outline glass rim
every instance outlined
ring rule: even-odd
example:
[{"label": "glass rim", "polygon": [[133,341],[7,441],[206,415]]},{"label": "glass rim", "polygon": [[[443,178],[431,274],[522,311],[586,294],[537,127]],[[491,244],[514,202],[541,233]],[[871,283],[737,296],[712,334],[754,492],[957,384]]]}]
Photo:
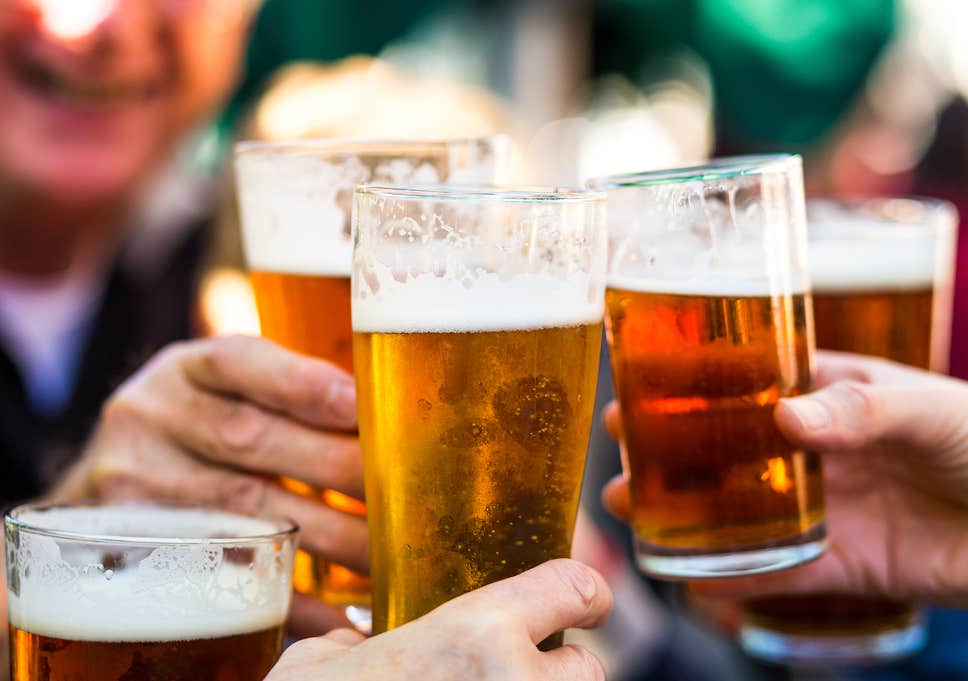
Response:
[{"label": "glass rim", "polygon": [[[298,524],[289,518],[278,516],[257,516],[209,506],[169,504],[155,502],[111,503],[91,502],[59,503],[37,502],[17,505],[4,511],[4,524],[37,535],[80,542],[126,545],[177,546],[236,545],[258,543],[295,536],[299,530]],[[230,537],[171,537],[100,534],[52,528],[17,518],[15,514],[26,512],[79,509],[129,509],[133,508],[157,509],[165,511],[182,510],[209,511],[273,524],[279,528],[272,532],[239,535]]]},{"label": "glass rim", "polygon": [[359,153],[366,150],[386,148],[388,155],[398,148],[427,148],[436,147],[445,148],[450,146],[489,143],[494,146],[510,138],[505,132],[477,136],[437,137],[370,137],[360,136],[338,137],[321,137],[301,139],[277,140],[242,140],[233,144],[233,155],[238,158],[254,155],[268,155],[276,153],[310,153],[324,151],[336,153]]},{"label": "glass rim", "polygon": [[576,187],[535,186],[523,185],[431,185],[407,186],[377,183],[362,183],[355,188],[355,195],[407,200],[471,201],[505,203],[541,203],[562,204],[569,203],[590,204],[606,201],[607,195],[603,192]]},{"label": "glass rim", "polygon": [[782,169],[794,164],[799,165],[802,161],[800,154],[786,153],[742,155],[713,158],[704,163],[680,167],[594,177],[586,181],[586,186],[595,190],[601,190],[646,187],[683,182],[724,180],[736,177],[755,176]]}]

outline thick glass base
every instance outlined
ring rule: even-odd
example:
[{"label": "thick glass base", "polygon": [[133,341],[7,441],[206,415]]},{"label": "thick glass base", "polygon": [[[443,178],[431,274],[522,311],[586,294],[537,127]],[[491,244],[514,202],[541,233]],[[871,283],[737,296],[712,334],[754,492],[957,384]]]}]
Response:
[{"label": "thick glass base", "polygon": [[826,532],[824,523],[820,524],[785,543],[733,551],[710,553],[691,551],[674,552],[664,547],[658,547],[635,537],[635,550],[638,567],[646,574],[661,579],[691,579],[741,576],[771,572],[789,568],[814,560],[821,555],[826,547]]},{"label": "thick glass base", "polygon": [[361,606],[351,605],[346,607],[344,611],[347,617],[356,629],[362,634],[368,636],[372,634],[372,612],[370,608]]},{"label": "thick glass base", "polygon": [[770,662],[799,665],[849,666],[888,663],[916,653],[925,645],[927,636],[924,623],[919,619],[904,629],[867,634],[853,635],[846,634],[836,635],[798,635],[781,633],[745,624],[739,632],[739,642],[744,651],[751,656]]}]

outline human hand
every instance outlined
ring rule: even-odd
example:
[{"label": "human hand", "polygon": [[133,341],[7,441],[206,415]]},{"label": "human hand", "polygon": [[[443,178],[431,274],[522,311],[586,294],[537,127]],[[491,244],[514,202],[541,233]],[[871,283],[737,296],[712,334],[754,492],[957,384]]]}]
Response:
[{"label": "human hand", "polygon": [[[275,482],[280,475],[295,478],[315,487],[334,489],[362,500],[363,492],[361,458],[356,434],[355,390],[352,376],[325,362],[296,354],[260,338],[235,336],[176,343],[161,351],[109,398],[96,431],[83,457],[51,495],[54,502],[83,499],[138,500],[210,505],[246,513],[289,517],[299,524],[301,548],[365,573],[368,564],[366,519],[347,514],[284,489]],[[336,609],[323,609],[316,599],[295,594],[292,625],[294,635],[315,635],[348,622]]]},{"label": "human hand", "polygon": [[366,640],[354,631],[337,630],[322,638],[302,640],[289,648],[265,681],[304,681],[312,679],[337,679],[364,681],[388,679],[430,681],[508,681],[602,681],[605,677],[601,663],[586,649],[571,644],[548,652],[540,652],[535,645],[545,638],[568,627],[592,628],[602,623],[611,609],[612,597],[606,582],[596,571],[574,560],[552,560],[517,576],[487,586],[449,601],[425,616],[399,628]]},{"label": "human hand", "polygon": [[[968,606],[968,383],[876,359],[840,353],[819,352],[816,393],[780,401],[774,417],[783,435],[798,447],[823,452],[829,546],[819,560],[787,571],[749,577],[694,582],[691,587],[701,594],[733,598],[818,592],[881,596],[959,606]],[[618,477],[609,482],[602,494],[607,507],[619,518],[629,518],[628,486]],[[614,436],[618,431],[618,411],[612,404],[606,411],[606,425]]]}]

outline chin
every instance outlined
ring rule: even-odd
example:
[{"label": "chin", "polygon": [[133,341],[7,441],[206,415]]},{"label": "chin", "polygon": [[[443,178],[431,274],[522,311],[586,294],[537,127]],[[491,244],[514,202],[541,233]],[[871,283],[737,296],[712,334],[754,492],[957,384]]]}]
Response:
[{"label": "chin", "polygon": [[113,204],[122,204],[131,200],[145,177],[153,171],[158,154],[151,149],[139,148],[135,145],[129,145],[121,150],[113,146],[107,149],[91,148],[66,148],[52,149],[47,153],[37,152],[17,167],[7,169],[33,195],[65,208],[96,205],[109,207]]}]

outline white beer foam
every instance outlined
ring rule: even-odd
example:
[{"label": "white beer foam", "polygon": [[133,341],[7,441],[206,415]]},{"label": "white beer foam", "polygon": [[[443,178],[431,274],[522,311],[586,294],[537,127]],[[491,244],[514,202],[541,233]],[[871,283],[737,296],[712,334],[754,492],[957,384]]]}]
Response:
[{"label": "white beer foam", "polygon": [[[289,601],[288,596],[256,605],[249,604],[234,590],[251,578],[244,566],[225,565],[218,571],[217,580],[225,588],[214,603],[197,599],[191,590],[178,591],[170,584],[156,589],[157,606],[154,610],[144,607],[144,583],[135,572],[120,571],[109,580],[99,573],[78,577],[63,588],[23,582],[19,596],[10,594],[8,606],[10,625],[35,634],[71,640],[111,642],[158,642],[215,638],[257,632],[280,626],[286,619]],[[175,572],[169,580],[174,583],[179,577]],[[199,606],[207,606],[203,612]]]},{"label": "white beer foam", "polygon": [[521,330],[580,325],[601,322],[604,309],[604,300],[602,288],[590,282],[592,278],[586,273],[576,273],[567,278],[536,274],[518,274],[506,280],[495,273],[486,273],[464,281],[440,277],[428,273],[409,278],[404,283],[394,280],[386,270],[379,278],[378,291],[361,291],[361,282],[354,282],[354,295],[352,309],[354,331],[396,333],[465,332]]},{"label": "white beer foam", "polygon": [[[276,564],[268,543],[260,545],[252,557],[253,565],[230,563],[220,546],[191,544],[148,547],[115,544],[95,547],[24,531],[15,555],[18,562],[17,587],[10,590],[8,604],[9,621],[12,626],[36,634],[72,640],[131,642],[171,641],[221,637],[256,632],[280,626],[286,620],[291,594],[291,581],[284,565]],[[171,539],[194,539],[209,536],[239,537],[272,534],[278,529],[271,523],[228,513],[136,507],[94,509],[64,509],[28,513],[18,517],[25,523],[51,529],[89,534],[134,537],[150,536]],[[103,567],[104,555],[125,552],[132,563],[114,570]]]},{"label": "white beer foam", "polygon": [[310,154],[291,156],[254,154],[240,156],[235,163],[239,189],[239,206],[245,256],[250,269],[283,273],[328,276],[349,276],[352,262],[352,240],[344,230],[348,222],[348,204],[342,207],[338,202],[340,192],[351,192],[357,183],[365,180],[370,172],[357,160],[351,159],[339,164]]},{"label": "white beer foam", "polygon": [[775,295],[805,293],[810,289],[804,277],[791,277],[788,281],[763,277],[743,277],[732,274],[712,272],[702,276],[675,278],[634,277],[618,275],[609,275],[608,288],[646,293],[724,297],[769,297]]},{"label": "white beer foam", "polygon": [[929,288],[933,282],[936,262],[935,241],[932,234],[861,239],[815,239],[809,243],[809,262],[814,291],[874,291],[920,289]]}]

